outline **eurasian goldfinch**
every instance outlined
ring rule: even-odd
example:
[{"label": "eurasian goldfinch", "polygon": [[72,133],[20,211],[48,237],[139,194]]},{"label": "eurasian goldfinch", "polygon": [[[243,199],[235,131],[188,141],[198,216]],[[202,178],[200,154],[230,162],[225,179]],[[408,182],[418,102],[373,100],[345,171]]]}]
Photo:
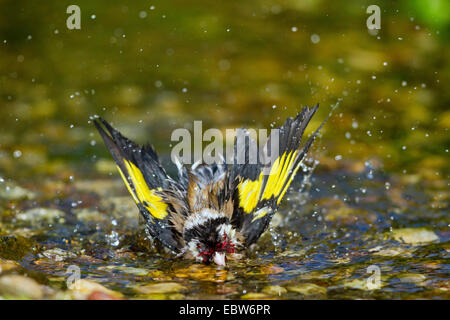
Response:
[{"label": "eurasian goldfinch", "polygon": [[[242,257],[244,250],[256,242],[268,226],[270,221],[298,170],[305,155],[323,124],[311,135],[302,148],[300,145],[304,131],[319,106],[312,108],[305,107],[294,119],[289,117],[279,129],[279,139],[278,156],[266,171],[261,164],[250,163],[247,159],[242,165],[236,161],[240,153],[244,152],[252,138],[246,130],[240,131],[245,137],[246,144],[234,143],[234,163],[196,164],[189,168],[184,165],[179,165],[179,179],[172,179],[161,165],[154,149],[148,143],[142,147],[126,138],[104,120],[100,118],[94,122],[113,158],[128,190],[136,203],[146,223],[147,232],[164,246],[178,256],[206,263],[214,262],[218,265],[225,265],[227,259],[237,259]],[[273,136],[269,136],[265,147],[261,151],[263,155],[269,156],[267,149]]]}]

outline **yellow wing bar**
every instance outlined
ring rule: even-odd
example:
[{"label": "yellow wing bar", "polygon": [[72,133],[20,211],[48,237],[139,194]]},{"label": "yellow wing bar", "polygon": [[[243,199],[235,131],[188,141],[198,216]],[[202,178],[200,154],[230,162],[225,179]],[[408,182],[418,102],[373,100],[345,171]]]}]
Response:
[{"label": "yellow wing bar", "polygon": [[[264,176],[262,172],[260,174],[259,179],[254,181],[249,179],[241,181],[238,186],[240,206],[247,214],[253,211],[261,200],[268,199],[273,197],[277,199],[277,203],[278,205],[286,192],[296,173],[299,167],[293,168],[294,161],[298,153],[298,150],[292,151],[283,153],[281,157],[277,158],[272,166],[263,191]],[[257,214],[254,219],[262,218],[268,211],[264,211]]]},{"label": "yellow wing bar", "polygon": [[257,205],[259,201],[260,191],[263,181],[263,175],[261,172],[259,180],[253,181],[249,179],[244,180],[239,183],[238,187],[239,193],[240,205],[246,213],[251,213]]},{"label": "yellow wing bar", "polygon": [[126,185],[128,190],[137,204],[141,203],[150,213],[154,218],[160,219],[164,219],[167,215],[167,208],[168,206],[161,197],[156,194],[154,189],[149,189],[141,171],[131,162],[127,160],[123,159],[125,165],[129,175],[132,185],[130,185],[130,182],[120,168],[118,167],[119,172]]}]

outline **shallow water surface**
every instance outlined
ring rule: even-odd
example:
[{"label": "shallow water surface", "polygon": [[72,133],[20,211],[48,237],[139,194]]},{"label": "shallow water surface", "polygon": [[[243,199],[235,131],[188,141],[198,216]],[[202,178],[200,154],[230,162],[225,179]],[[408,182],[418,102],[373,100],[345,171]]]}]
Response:
[{"label": "shallow water surface", "polygon": [[[15,208],[14,201],[2,202],[11,208],[11,215],[4,215],[1,222],[3,230],[9,230],[15,236],[0,236],[2,256],[20,262],[18,269],[51,288],[44,297],[74,298],[77,289],[67,290],[74,268],[80,268],[82,279],[91,280],[112,290],[109,295],[128,298],[173,299],[241,299],[388,298],[449,298],[448,274],[449,270],[448,258],[450,253],[447,209],[440,200],[447,187],[441,179],[425,185],[410,184],[372,172],[369,180],[366,171],[330,173],[324,170],[313,175],[310,186],[302,193],[297,191],[301,186],[298,178],[271,226],[244,260],[230,263],[224,268],[176,259],[159,251],[150,245],[139,227],[138,211],[118,179],[77,180],[55,186],[51,184],[45,192],[37,187],[32,199],[22,202]],[[379,275],[379,282],[372,278]],[[28,192],[34,192],[31,184]],[[91,292],[89,287],[82,292]]]}]

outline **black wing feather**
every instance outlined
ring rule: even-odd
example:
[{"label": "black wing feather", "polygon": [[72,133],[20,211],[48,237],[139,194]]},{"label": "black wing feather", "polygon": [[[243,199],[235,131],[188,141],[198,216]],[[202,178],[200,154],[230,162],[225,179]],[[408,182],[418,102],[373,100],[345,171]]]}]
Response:
[{"label": "black wing feather", "polygon": [[[279,129],[279,155],[278,160],[279,167],[274,163],[272,167],[278,175],[270,175],[262,173],[263,165],[247,164],[240,165],[236,163],[236,157],[238,152],[242,152],[242,147],[235,145],[235,162],[231,168],[230,183],[232,185],[234,204],[234,211],[232,219],[232,223],[243,233],[246,238],[246,244],[249,245],[257,241],[260,236],[268,226],[273,215],[278,208],[280,202],[298,169],[300,164],[319,131],[322,127],[326,120],[320,126],[307,141],[301,149],[302,136],[312,117],[318,109],[318,105],[312,108],[305,107],[295,118],[288,118],[285,122]],[[267,150],[274,136],[271,134],[264,149],[263,155],[269,157]]]},{"label": "black wing feather", "polygon": [[[159,219],[153,216],[147,208],[152,205],[143,199],[136,199],[137,188],[134,184],[130,173],[125,161],[129,161],[137,168],[144,178],[145,182],[150,189],[159,197],[164,201],[164,189],[170,192],[176,189],[176,184],[166,173],[164,169],[160,164],[156,152],[148,145],[141,147],[124,136],[103,119],[99,118],[94,123],[122,174],[128,182],[129,190],[135,199],[139,209],[146,222],[147,228],[152,237],[158,240],[165,246],[174,251],[180,251],[180,241],[177,240],[178,235],[174,229],[169,219],[170,211],[164,219]],[[170,208],[170,203],[167,207]]]}]

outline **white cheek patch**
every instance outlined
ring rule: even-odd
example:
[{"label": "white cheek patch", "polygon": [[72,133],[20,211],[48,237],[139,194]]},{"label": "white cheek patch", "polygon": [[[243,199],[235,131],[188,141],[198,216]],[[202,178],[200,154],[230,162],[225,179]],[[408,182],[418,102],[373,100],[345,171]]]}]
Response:
[{"label": "white cheek patch", "polygon": [[202,261],[203,259],[204,258],[200,256],[200,253],[198,249],[199,241],[197,240],[192,240],[188,243],[187,247],[188,249],[195,258],[198,261]]}]

